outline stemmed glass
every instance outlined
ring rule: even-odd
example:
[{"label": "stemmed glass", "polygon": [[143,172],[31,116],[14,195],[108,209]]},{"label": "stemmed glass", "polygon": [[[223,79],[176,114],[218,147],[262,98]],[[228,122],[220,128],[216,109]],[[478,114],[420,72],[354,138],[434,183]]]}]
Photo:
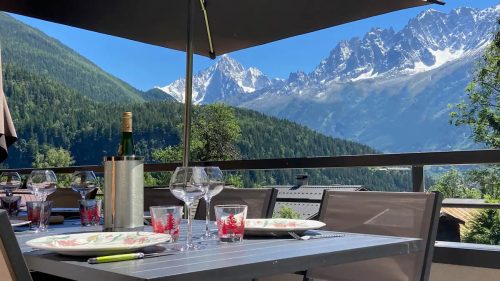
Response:
[{"label": "stemmed glass", "polygon": [[13,190],[18,189],[21,185],[22,181],[20,175],[16,172],[3,172],[0,176],[0,189],[3,189],[5,192],[7,197],[12,197],[13,195]]},{"label": "stemmed glass", "polygon": [[20,204],[21,198],[20,196],[13,196],[13,190],[20,188],[22,183],[20,175],[16,172],[3,172],[0,176],[0,189],[4,189],[6,196],[1,198],[2,207],[7,210],[9,218],[13,218],[19,211]]},{"label": "stemmed glass", "polygon": [[52,193],[57,189],[57,178],[55,174],[52,170],[33,170],[30,175],[27,182],[27,186],[35,196],[37,199],[37,201],[46,201],[47,196]]},{"label": "stemmed glass", "polygon": [[97,179],[93,171],[78,171],[73,173],[70,187],[75,191],[80,193],[82,200],[85,200],[87,194],[97,188]]},{"label": "stemmed glass", "polygon": [[223,189],[224,184],[222,172],[219,167],[212,166],[206,167],[204,169],[208,177],[209,183],[207,186],[205,196],[204,194],[204,199],[206,203],[206,229],[205,234],[200,238],[207,240],[216,238],[217,236],[212,235],[209,227],[210,221],[210,202],[212,197],[220,193]]},{"label": "stemmed glass", "polygon": [[188,224],[187,243],[181,250],[188,250],[197,249],[200,247],[192,242],[192,223],[191,210],[192,204],[203,196],[206,190],[206,186],[208,185],[208,179],[207,175],[202,167],[177,167],[170,181],[170,190],[175,197],[185,202],[185,205],[187,209],[188,217]]}]

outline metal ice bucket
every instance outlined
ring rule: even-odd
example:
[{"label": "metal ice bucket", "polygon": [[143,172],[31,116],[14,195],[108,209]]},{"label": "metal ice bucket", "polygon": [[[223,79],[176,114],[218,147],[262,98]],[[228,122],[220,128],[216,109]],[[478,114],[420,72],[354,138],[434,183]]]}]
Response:
[{"label": "metal ice bucket", "polygon": [[144,157],[140,156],[124,156],[118,157],[104,157],[104,226],[106,231],[131,231],[142,230],[144,226],[143,220],[144,208]]}]

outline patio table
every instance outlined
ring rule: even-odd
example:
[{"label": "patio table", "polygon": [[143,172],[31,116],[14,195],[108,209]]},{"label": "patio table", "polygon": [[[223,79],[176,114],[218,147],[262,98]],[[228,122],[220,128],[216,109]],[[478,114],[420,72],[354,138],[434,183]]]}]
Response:
[{"label": "patio table", "polygon": [[[36,271],[76,280],[188,280],[247,280],[277,274],[294,272],[316,267],[352,262],[387,256],[402,255],[423,250],[420,239],[367,235],[348,233],[343,237],[316,239],[305,241],[294,240],[288,237],[274,238],[246,238],[242,243],[228,243],[206,242],[203,249],[189,252],[177,252],[172,255],[138,260],[91,265],[86,262],[86,258],[65,256],[41,250],[35,250],[25,245],[26,241],[44,235],[52,235],[88,231],[100,231],[102,227],[80,227],[71,222],[66,222],[65,227],[52,228],[47,234],[36,234],[19,231],[16,235],[29,268]],[[194,234],[200,236],[204,231],[204,222],[195,221],[193,229]],[[186,233],[183,223],[181,233]],[[323,233],[331,233],[326,231],[319,231]]]}]

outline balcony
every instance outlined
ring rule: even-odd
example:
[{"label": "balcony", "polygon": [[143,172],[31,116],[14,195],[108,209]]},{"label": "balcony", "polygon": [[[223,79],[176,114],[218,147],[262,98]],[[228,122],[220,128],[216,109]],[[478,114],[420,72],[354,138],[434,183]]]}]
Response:
[{"label": "balcony", "polygon": [[[207,166],[217,166],[226,171],[265,170],[290,169],[346,168],[363,167],[407,167],[411,172],[411,190],[417,192],[426,191],[424,171],[424,167],[448,165],[454,166],[461,165],[494,164],[500,164],[500,150],[477,150],[472,151],[438,152],[364,155],[327,157],[244,160],[224,161],[194,162],[190,165]],[[438,241],[435,248],[430,281],[489,280],[499,280],[500,272],[500,264],[496,261],[500,260],[500,246]],[[500,204],[494,204],[463,201],[459,202],[447,200],[443,203],[443,207],[451,208],[500,209]],[[56,173],[70,173],[80,170],[91,170],[103,174],[103,165],[92,165],[90,166],[80,166],[53,168]],[[172,171],[181,163],[163,163],[159,164],[145,164],[145,172],[161,172]],[[316,204],[320,203],[320,198],[312,196],[306,195],[302,196],[282,197],[282,202],[292,202]],[[29,174],[33,168],[14,169],[22,174]],[[10,170],[4,168],[1,172]]]}]

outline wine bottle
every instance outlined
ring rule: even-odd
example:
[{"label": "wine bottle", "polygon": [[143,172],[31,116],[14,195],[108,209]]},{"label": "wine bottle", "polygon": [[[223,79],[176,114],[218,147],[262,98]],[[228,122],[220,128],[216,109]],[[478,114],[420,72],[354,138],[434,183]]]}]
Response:
[{"label": "wine bottle", "polygon": [[132,132],[132,112],[124,112],[122,115],[122,135],[120,145],[118,151],[118,155],[121,156],[128,156],[135,155],[133,139]]}]

